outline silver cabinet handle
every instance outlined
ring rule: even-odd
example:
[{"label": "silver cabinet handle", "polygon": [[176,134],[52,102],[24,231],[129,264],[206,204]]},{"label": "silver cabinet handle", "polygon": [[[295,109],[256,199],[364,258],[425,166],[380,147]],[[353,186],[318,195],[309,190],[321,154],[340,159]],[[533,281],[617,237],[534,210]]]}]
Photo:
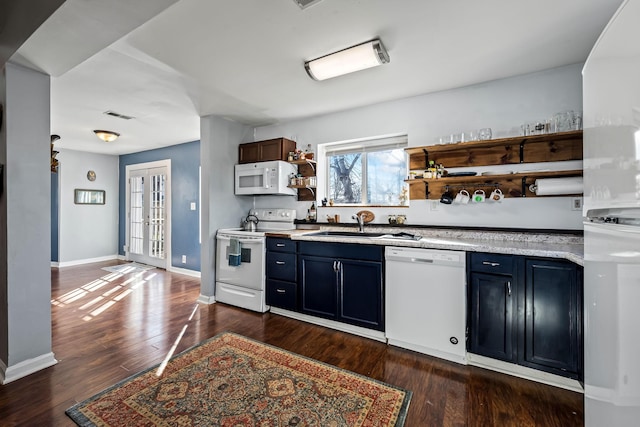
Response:
[{"label": "silver cabinet handle", "polygon": [[487,261],[483,261],[482,264],[484,265],[488,265],[493,267],[500,266],[500,263]]},{"label": "silver cabinet handle", "polygon": [[276,265],[285,265],[285,262],[283,261],[276,261],[276,263],[275,261]]},{"label": "silver cabinet handle", "polygon": [[282,289],[276,289],[276,292],[279,293],[286,293],[286,290]]},{"label": "silver cabinet handle", "polygon": [[512,292],[511,287],[511,282],[509,281],[507,282],[508,296],[511,296]]},{"label": "silver cabinet handle", "polygon": [[278,243],[277,242],[276,247],[285,247],[285,244],[283,243]]}]

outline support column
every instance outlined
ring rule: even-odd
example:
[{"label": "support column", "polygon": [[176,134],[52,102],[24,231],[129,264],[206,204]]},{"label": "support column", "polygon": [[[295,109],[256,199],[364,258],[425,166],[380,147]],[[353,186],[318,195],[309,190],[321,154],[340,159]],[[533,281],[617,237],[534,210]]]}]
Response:
[{"label": "support column", "polygon": [[0,135],[0,163],[4,165],[0,201],[0,383],[5,384],[57,363],[52,352],[51,321],[51,307],[50,242],[51,238],[50,197],[50,79],[47,75],[7,62],[0,77],[0,101],[4,107],[4,121]]}]

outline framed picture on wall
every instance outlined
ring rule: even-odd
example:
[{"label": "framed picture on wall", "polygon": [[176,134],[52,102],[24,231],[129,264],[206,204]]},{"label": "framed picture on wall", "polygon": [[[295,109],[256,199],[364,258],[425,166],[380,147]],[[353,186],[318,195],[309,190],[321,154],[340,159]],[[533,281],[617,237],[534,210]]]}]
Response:
[{"label": "framed picture on wall", "polygon": [[105,190],[75,189],[74,192],[74,204],[90,204],[105,205]]}]

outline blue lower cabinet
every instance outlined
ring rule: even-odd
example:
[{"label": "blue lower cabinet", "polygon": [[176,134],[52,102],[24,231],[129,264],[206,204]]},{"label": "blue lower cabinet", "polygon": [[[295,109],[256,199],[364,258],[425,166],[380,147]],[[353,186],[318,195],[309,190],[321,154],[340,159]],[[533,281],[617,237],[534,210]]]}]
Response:
[{"label": "blue lower cabinet", "polygon": [[297,292],[297,283],[288,282],[270,279],[267,279],[266,285],[267,291],[266,298],[267,305],[293,311],[297,311],[298,309],[297,301],[298,297]]},{"label": "blue lower cabinet", "polygon": [[338,278],[337,261],[333,259],[329,258],[309,256],[300,256],[299,261],[301,300],[301,309],[304,313],[334,320],[338,320],[337,312],[338,294]]},{"label": "blue lower cabinet", "polygon": [[[379,331],[384,331],[383,296],[384,292],[382,254],[382,247],[359,245],[307,242],[300,242],[298,264],[301,311],[308,314]],[[317,256],[313,254],[334,255],[340,256]]]},{"label": "blue lower cabinet", "polygon": [[266,301],[267,305],[293,311],[299,311],[298,303],[297,266],[296,244],[289,239],[268,237],[267,241],[266,264]]},{"label": "blue lower cabinet", "polygon": [[523,256],[470,253],[468,257],[469,273],[469,284],[468,350],[473,353],[578,380],[582,380],[583,338],[583,315],[582,311],[583,297],[583,268],[573,263],[563,260]]},{"label": "blue lower cabinet", "polygon": [[582,363],[582,268],[570,262],[560,260],[538,259],[526,259],[525,264],[524,299],[524,333],[521,339],[521,346],[523,350],[519,355],[519,364],[552,373],[576,379],[581,379]]}]

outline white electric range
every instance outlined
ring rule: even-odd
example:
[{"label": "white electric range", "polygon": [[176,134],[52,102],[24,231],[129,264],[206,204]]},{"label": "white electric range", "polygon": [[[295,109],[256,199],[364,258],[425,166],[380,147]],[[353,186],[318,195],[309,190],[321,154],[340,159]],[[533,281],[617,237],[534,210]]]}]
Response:
[{"label": "white electric range", "polygon": [[[260,312],[268,311],[270,307],[266,305],[265,278],[266,239],[265,233],[272,231],[290,230],[295,228],[294,222],[296,214],[295,209],[276,209],[259,208],[250,210],[249,215],[255,215],[258,219],[256,231],[250,231],[239,228],[218,229],[216,236],[216,284],[215,297],[217,301]],[[240,255],[240,262],[230,260],[229,255],[239,249]]]}]

